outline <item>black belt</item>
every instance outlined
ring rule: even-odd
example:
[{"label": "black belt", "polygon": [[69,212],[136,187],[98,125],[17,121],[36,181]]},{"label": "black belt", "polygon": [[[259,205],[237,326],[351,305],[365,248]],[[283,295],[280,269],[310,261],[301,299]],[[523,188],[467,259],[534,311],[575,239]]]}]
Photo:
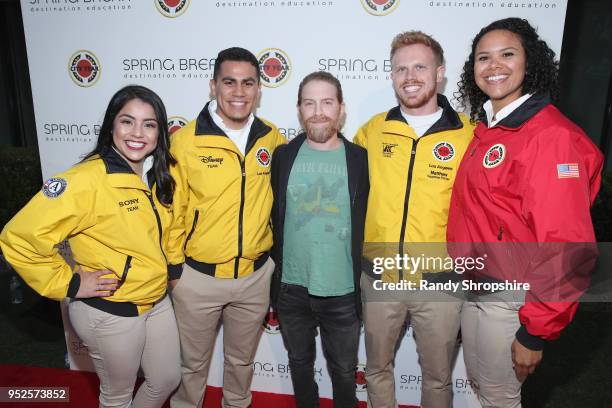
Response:
[{"label": "black belt", "polygon": [[[198,261],[186,256],[185,263],[197,271],[213,277],[215,276],[216,269],[219,264],[212,264]],[[266,252],[254,261],[254,272],[263,266],[270,256],[269,252]]]},{"label": "black belt", "polygon": [[[125,317],[135,317],[139,316],[137,305],[131,302],[116,302],[98,297],[88,298],[74,299],[82,302],[92,307],[114,315]],[[151,309],[165,298],[166,294],[165,292],[159,299],[147,305],[151,305]],[[141,306],[145,306],[148,304],[140,305]]]}]

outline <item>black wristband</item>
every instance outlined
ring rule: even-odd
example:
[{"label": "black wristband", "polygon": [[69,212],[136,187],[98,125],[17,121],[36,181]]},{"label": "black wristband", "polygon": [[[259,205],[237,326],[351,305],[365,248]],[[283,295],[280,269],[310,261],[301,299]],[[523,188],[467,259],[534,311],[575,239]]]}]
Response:
[{"label": "black wristband", "polygon": [[521,325],[515,336],[519,343],[520,343],[525,347],[531,350],[538,351],[542,350],[547,342],[541,338],[537,336],[532,335],[529,333],[524,325]]},{"label": "black wristband", "polygon": [[183,268],[183,264],[181,263],[182,264],[168,265],[167,269],[168,271],[168,279],[171,280],[178,279],[181,277]]},{"label": "black wristband", "polygon": [[66,297],[75,298],[78,291],[80,287],[80,276],[78,273],[74,273],[69,283],[69,284]]}]

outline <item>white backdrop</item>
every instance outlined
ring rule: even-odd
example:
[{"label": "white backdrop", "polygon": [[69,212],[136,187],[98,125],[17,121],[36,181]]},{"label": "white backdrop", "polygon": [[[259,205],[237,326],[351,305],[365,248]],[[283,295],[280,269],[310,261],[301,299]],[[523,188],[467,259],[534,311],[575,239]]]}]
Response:
[{"label": "white backdrop", "polygon": [[[262,76],[264,87],[258,115],[273,121],[288,138],[295,136],[299,128],[295,107],[297,87],[302,77],[315,70],[326,70],[338,76],[344,88],[348,119],[343,132],[351,139],[359,126],[375,113],[387,110],[396,104],[389,78],[389,44],[394,35],[401,31],[416,29],[432,34],[443,46],[447,62],[447,78],[442,92],[451,98],[473,37],[483,26],[496,19],[511,16],[527,18],[556,52],[560,53],[567,0],[461,1],[401,0],[297,0],[293,1],[235,0],[21,0],[43,176],[48,177],[73,165],[81,155],[93,147],[106,104],[113,93],[124,85],[137,83],[154,89],[165,100],[171,127],[183,125],[196,116],[208,99],[214,59],[219,50],[232,46],[241,46],[252,51],[267,68]],[[292,393],[287,366],[287,358],[280,335],[270,326],[263,334],[255,364],[254,390],[283,393]],[[396,380],[399,403],[419,404],[420,376],[412,337],[409,330],[399,350],[396,363]],[[465,368],[460,354],[454,373],[455,407],[478,406],[465,378]],[[90,369],[83,346],[67,326],[67,342],[73,368]],[[331,397],[331,388],[323,358],[319,356],[316,365],[321,396]],[[211,385],[221,386],[221,332],[209,379]],[[358,396],[365,400],[365,391],[358,372]],[[360,351],[360,368],[366,362],[362,343]]]}]

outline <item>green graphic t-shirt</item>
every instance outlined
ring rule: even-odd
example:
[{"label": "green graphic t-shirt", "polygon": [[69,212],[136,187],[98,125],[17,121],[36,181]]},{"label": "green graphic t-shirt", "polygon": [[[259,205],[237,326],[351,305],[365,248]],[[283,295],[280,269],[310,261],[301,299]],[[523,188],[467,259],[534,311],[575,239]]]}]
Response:
[{"label": "green graphic t-shirt", "polygon": [[332,151],[320,151],[312,148],[304,141],[299,151],[292,168],[288,183],[284,230],[283,273],[282,282],[306,287],[311,295],[320,296],[340,296],[354,291],[351,251],[351,217],[345,149],[344,144]]}]

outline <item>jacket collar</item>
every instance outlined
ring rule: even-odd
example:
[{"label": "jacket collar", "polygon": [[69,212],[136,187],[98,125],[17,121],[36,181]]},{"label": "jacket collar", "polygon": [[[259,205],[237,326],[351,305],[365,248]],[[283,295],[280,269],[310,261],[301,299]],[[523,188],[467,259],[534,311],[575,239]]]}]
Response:
[{"label": "jacket collar", "polygon": [[115,174],[119,173],[136,175],[125,159],[119,155],[119,154],[115,149],[111,147],[102,152],[100,156],[105,165],[106,170],[107,174]]},{"label": "jacket collar", "polygon": [[[124,187],[131,188],[135,188],[143,190],[149,190],[143,181],[132,169],[124,158],[119,155],[114,148],[111,147],[99,155],[105,166],[106,172],[110,177],[108,178],[110,186],[122,188]],[[152,185],[151,171],[148,175],[149,183]]]},{"label": "jacket collar", "polygon": [[[448,100],[443,94],[437,94],[437,104],[443,111],[440,119],[431,126],[423,136],[444,131],[459,129],[463,127],[463,123],[461,121],[457,112],[453,109]],[[387,114],[385,121],[399,121],[408,124],[401,112],[400,106],[398,105],[390,110]]]},{"label": "jacket collar", "polygon": [[[493,127],[497,127],[497,126],[513,130],[521,127],[530,119],[543,109],[543,108],[551,103],[550,98],[548,94],[535,94],[528,99]],[[487,122],[485,118],[485,124]]]},{"label": "jacket collar", "polygon": [[[201,137],[212,136],[219,136],[229,138],[224,131],[218,127],[212,118],[208,109],[210,102],[208,102],[197,117],[196,122],[195,136]],[[248,137],[245,153],[249,151],[251,147],[255,144],[256,140],[264,136],[270,132],[272,128],[265,124],[262,120],[255,116]]]}]

